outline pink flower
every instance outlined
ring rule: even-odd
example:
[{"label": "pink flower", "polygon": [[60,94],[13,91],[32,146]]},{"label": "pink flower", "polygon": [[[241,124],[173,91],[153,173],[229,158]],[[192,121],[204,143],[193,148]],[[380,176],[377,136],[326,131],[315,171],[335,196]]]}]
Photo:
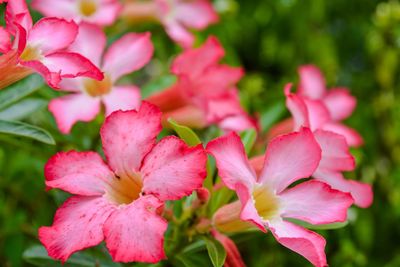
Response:
[{"label": "pink flower", "polygon": [[287,220],[291,218],[308,222],[315,225],[346,221],[347,210],[353,202],[351,195],[333,189],[323,182],[312,180],[289,187],[292,183],[312,175],[317,167],[321,158],[321,150],[312,133],[308,128],[302,128],[300,131],[278,137],[271,141],[266,152],[264,166],[261,172],[258,176],[249,163],[242,144],[237,134],[232,133],[212,141],[207,146],[207,151],[215,157],[219,173],[226,186],[237,193],[239,200],[221,208],[214,216],[214,225],[219,231],[226,232],[240,231],[255,226],[264,232],[270,230],[279,243],[303,256],[316,266],[320,267],[327,266],[324,250],[325,244],[324,238],[313,232],[294,224]]},{"label": "pink flower", "polygon": [[192,47],[195,39],[189,29],[203,30],[209,25],[218,22],[218,16],[209,0],[195,0],[191,1],[179,0],[156,0],[159,10],[158,16],[166,31],[171,38],[180,45],[186,48]]},{"label": "pink flower", "polygon": [[[79,76],[84,76],[99,80],[103,79],[103,74],[86,58],[79,54],[72,52],[66,52],[65,50],[75,39],[78,32],[78,27],[75,23],[56,18],[43,18],[33,25],[31,17],[25,1],[21,0],[14,0],[7,3],[6,14],[7,29],[0,29],[0,50],[3,54],[0,59],[1,87],[5,86],[20,79],[34,71],[40,73],[46,80],[49,85],[56,88],[62,78],[71,78]],[[13,42],[10,41],[12,36]]]},{"label": "pink flower", "polygon": [[96,246],[104,240],[114,261],[125,262],[138,261],[155,263],[165,258],[163,247],[163,235],[167,227],[167,222],[159,215],[165,201],[178,199],[191,194],[193,190],[200,188],[206,174],[205,166],[207,157],[201,145],[190,148],[181,140],[173,136],[165,137],[156,144],[156,138],[161,130],[161,113],[158,108],[144,101],[139,111],[116,111],[107,118],[100,132],[107,163],[95,152],[78,152],[74,151],[58,153],[49,160],[45,167],[46,187],[57,188],[73,194],[57,211],[52,226],[39,228],[39,238],[46,248],[50,256],[65,262],[72,253],[89,247]]},{"label": "pink flower", "polygon": [[226,252],[226,257],[224,265],[224,267],[246,267],[245,263],[243,261],[239,251],[235,243],[227,236],[222,234],[215,230],[212,230],[212,234],[216,240],[217,240],[221,243],[224,248]]},{"label": "pink flower", "polygon": [[159,93],[154,94],[148,98],[148,101],[157,105],[161,108],[164,113],[164,120],[171,117],[182,124],[197,128],[202,128],[212,124],[218,124],[225,130],[230,130],[239,131],[250,128],[256,128],[254,120],[250,118],[240,105],[238,93],[235,84],[241,79],[243,72],[242,68],[232,67],[218,63],[224,55],[224,51],[218,40],[214,37],[210,37],[203,46],[195,49],[188,49],[176,58],[172,64],[171,71],[178,77],[178,81],[171,87]]},{"label": "pink flower", "polygon": [[52,16],[67,19],[71,19],[78,23],[82,21],[89,22],[101,26],[110,25],[114,23],[122,7],[118,0],[56,0],[58,1],[50,0],[32,0],[32,7],[46,16]]},{"label": "pink flower", "polygon": [[70,49],[86,55],[96,65],[101,67],[105,74],[105,78],[101,81],[84,78],[66,79],[59,85],[63,91],[72,92],[72,94],[51,100],[49,104],[49,109],[55,117],[58,127],[62,133],[69,133],[73,125],[78,121],[92,121],[100,111],[101,104],[104,103],[106,116],[117,110],[125,110],[136,109],[140,103],[140,93],[139,88],[133,85],[116,85],[118,79],[124,75],[128,74],[141,68],[150,61],[153,53],[153,47],[150,37],[150,33],[128,33],[112,44],[105,53],[106,37],[102,30],[97,26],[85,23],[81,23],[79,33],[75,41],[70,47]]}]

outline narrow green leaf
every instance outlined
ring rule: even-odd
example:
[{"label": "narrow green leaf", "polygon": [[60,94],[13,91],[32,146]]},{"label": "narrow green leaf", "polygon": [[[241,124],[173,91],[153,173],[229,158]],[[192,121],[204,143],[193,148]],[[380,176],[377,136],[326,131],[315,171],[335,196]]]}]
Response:
[{"label": "narrow green leaf", "polygon": [[0,112],[0,119],[5,120],[20,120],[25,118],[29,116],[36,111],[45,107],[47,103],[47,101],[42,99],[34,98],[30,98],[17,102],[17,103],[6,108],[1,111]]},{"label": "narrow green leaf", "polygon": [[3,133],[30,138],[44,143],[53,145],[56,143],[55,142],[52,136],[45,130],[35,126],[28,124],[16,121],[12,121],[0,120],[0,133]]},{"label": "narrow green leaf", "polygon": [[343,222],[331,223],[329,224],[313,225],[303,221],[291,218],[286,218],[286,220],[311,230],[328,230],[339,229],[345,227],[348,223],[348,221]]},{"label": "narrow green leaf", "polygon": [[257,137],[257,133],[255,129],[248,129],[250,130],[243,131],[240,135],[242,142],[243,143],[245,148],[246,154],[249,154],[255,143]]},{"label": "narrow green leaf", "polygon": [[278,102],[266,111],[262,112],[261,116],[260,121],[262,132],[266,131],[275,123],[282,117],[285,111],[285,106],[284,102]]},{"label": "narrow green leaf", "polygon": [[20,100],[25,97],[41,88],[43,84],[43,79],[39,75],[35,74],[28,77],[21,81],[10,86],[5,89],[0,91],[0,110],[1,110]]},{"label": "narrow green leaf", "polygon": [[214,267],[222,267],[225,262],[226,254],[226,252],[223,246],[216,240],[212,238],[204,237],[203,239],[205,242],[208,253],[211,261]]},{"label": "narrow green leaf", "polygon": [[193,130],[186,126],[180,125],[172,119],[170,118],[168,121],[172,127],[179,136],[182,139],[190,146],[194,146],[200,144],[201,144],[201,140]]}]

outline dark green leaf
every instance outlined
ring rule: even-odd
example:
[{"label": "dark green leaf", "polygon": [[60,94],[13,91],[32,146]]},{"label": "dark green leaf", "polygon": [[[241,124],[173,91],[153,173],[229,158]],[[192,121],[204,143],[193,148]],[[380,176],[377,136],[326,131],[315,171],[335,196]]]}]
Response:
[{"label": "dark green leaf", "polygon": [[35,126],[28,124],[16,121],[12,121],[0,120],[0,133],[3,133],[30,138],[44,143],[53,145],[56,143],[55,142],[52,136],[46,131],[45,130]]},{"label": "dark green leaf", "polygon": [[331,223],[329,224],[313,225],[303,221],[291,218],[286,218],[286,220],[311,230],[328,230],[339,229],[345,227],[348,223],[348,221],[343,222]]},{"label": "dark green leaf", "polygon": [[43,84],[43,80],[38,74],[34,74],[17,83],[10,86],[4,90],[0,91],[0,110],[1,110],[20,100],[25,97],[41,88]]},{"label": "dark green leaf", "polygon": [[226,252],[223,246],[216,240],[212,238],[204,237],[203,239],[205,242],[208,253],[212,263],[214,267],[221,267],[225,263],[226,253]]}]

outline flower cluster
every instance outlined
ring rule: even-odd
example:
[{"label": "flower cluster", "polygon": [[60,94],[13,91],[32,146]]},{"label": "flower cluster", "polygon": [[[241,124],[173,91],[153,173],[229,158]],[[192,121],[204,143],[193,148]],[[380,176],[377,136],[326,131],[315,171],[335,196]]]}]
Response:
[{"label": "flower cluster", "polygon": [[[72,194],[56,212],[53,225],[39,228],[39,239],[52,258],[66,262],[73,253],[99,244],[104,241],[113,260],[117,262],[140,262],[155,263],[173,256],[174,250],[167,247],[178,247],[200,236],[211,237],[226,249],[225,266],[246,266],[231,236],[237,233],[252,230],[271,233],[280,244],[301,255],[317,267],[327,266],[324,237],[306,228],[346,222],[349,208],[353,205],[364,208],[371,205],[373,198],[371,185],[345,178],[344,173],[355,169],[355,160],[348,149],[364,144],[361,135],[341,122],[355,110],[356,100],[347,88],[327,89],[323,75],[316,66],[308,65],[299,67],[300,82],[296,93],[292,92],[290,83],[284,87],[286,105],[292,116],[272,127],[265,138],[260,133],[259,121],[241,106],[238,84],[244,73],[243,68],[220,63],[226,52],[216,36],[211,36],[200,46],[194,48],[195,38],[189,29],[201,30],[218,20],[217,14],[208,0],[177,0],[129,1],[123,4],[116,0],[32,0],[32,7],[46,16],[34,24],[24,0],[9,0],[6,7],[6,27],[0,29],[0,89],[34,72],[41,74],[50,87],[67,94],[49,100],[48,106],[61,133],[69,135],[77,121],[90,122],[104,109],[104,121],[99,132],[105,159],[95,151],[81,152],[76,151],[60,152],[50,158],[44,168],[46,189],[59,189]],[[138,33],[128,32],[108,43],[103,27],[113,25],[119,17],[136,22],[148,19],[160,22],[170,37],[185,49],[172,62],[170,71],[177,79],[172,85],[142,100],[141,89],[132,83],[123,82],[123,77],[141,69],[152,60],[154,49],[150,32]],[[260,156],[251,152],[252,147],[246,148],[239,134],[244,133],[253,132],[267,149]],[[183,235],[177,246],[164,239],[174,229],[179,229],[178,235]],[[200,138],[190,128],[207,130],[211,126],[220,128]],[[180,137],[170,135],[173,128]],[[183,212],[174,212],[179,206]]]}]

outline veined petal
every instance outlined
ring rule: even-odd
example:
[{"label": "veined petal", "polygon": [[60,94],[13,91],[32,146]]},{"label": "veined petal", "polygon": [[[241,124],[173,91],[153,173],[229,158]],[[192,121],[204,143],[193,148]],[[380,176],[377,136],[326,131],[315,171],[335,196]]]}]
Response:
[{"label": "veined petal", "polygon": [[153,45],[151,41],[151,35],[149,31],[145,33],[129,33],[125,35],[118,40],[113,43],[104,56],[103,69],[106,73],[110,74],[113,81],[118,80],[122,76],[135,71],[141,68],[149,62],[153,54],[154,49]]},{"label": "veined petal", "polygon": [[108,116],[103,125],[100,131],[103,145],[103,149],[110,166],[117,174],[123,174],[127,172],[138,171],[146,154],[149,153],[155,144],[156,138],[161,130],[161,112],[157,107],[144,101],[138,111],[133,110],[129,111],[117,111]]},{"label": "veined petal", "polygon": [[359,133],[355,130],[341,123],[337,122],[330,122],[332,123],[325,124],[323,127],[324,130],[331,131],[340,135],[344,136],[349,146],[353,147],[357,147],[362,146],[364,142],[363,139]]},{"label": "veined petal", "polygon": [[81,76],[92,78],[98,80],[102,80],[104,77],[103,73],[91,62],[86,58],[79,54],[71,52],[56,52],[46,56],[41,62],[52,72],[60,73],[61,77],[70,78]]},{"label": "veined petal", "polygon": [[279,136],[273,139],[268,145],[266,153],[264,166],[259,179],[259,183],[265,183],[269,185],[271,189],[278,194],[294,182],[302,178],[306,178],[312,175],[319,163],[321,158],[321,150],[312,133],[308,128],[302,128],[299,132],[295,132],[290,134]]},{"label": "veined petal", "polygon": [[102,55],[106,45],[106,36],[103,31],[100,27],[92,24],[82,22],[79,25],[79,32],[74,42],[68,48],[69,51],[78,53],[85,56],[87,58],[96,66],[100,67]]},{"label": "veined petal", "polygon": [[318,267],[327,267],[326,255],[324,251],[326,243],[325,239],[321,236],[313,232],[291,223],[290,222],[280,221],[269,221],[268,224],[269,228],[279,243],[288,248],[303,256],[315,266]]},{"label": "veined petal", "polygon": [[105,241],[108,249],[114,261],[123,262],[131,262],[133,261],[155,263],[165,258],[163,247],[163,243],[164,239],[163,235],[167,228],[167,222],[155,212],[162,206],[162,202],[153,196],[149,195],[141,197],[130,204],[122,207],[114,212],[105,223],[104,228]]},{"label": "veined petal", "polygon": [[54,115],[58,127],[61,132],[65,134],[69,133],[72,127],[76,122],[81,121],[87,122],[93,120],[100,111],[100,100],[86,95],[77,93],[79,94],[72,94],[58,98],[52,99],[49,104],[48,108],[50,112]]},{"label": "veined petal", "polygon": [[344,137],[338,134],[332,132],[321,130],[317,130],[314,132],[314,136],[321,148],[322,152],[322,157],[318,169],[321,169],[335,171],[350,171],[354,170],[355,166],[355,162],[354,157],[350,154],[348,145]]},{"label": "veined petal", "polygon": [[311,99],[321,99],[324,95],[326,93],[325,80],[320,70],[316,66],[312,65],[304,65],[298,68],[298,72],[300,76],[300,81],[298,91],[301,95],[305,96]]},{"label": "veined petal", "polygon": [[114,86],[109,94],[103,96],[102,99],[104,103],[106,116],[110,115],[113,112],[119,110],[125,111],[130,110],[137,109],[140,107],[141,97],[139,88],[133,85],[128,85],[126,86]]},{"label": "veined petal", "polygon": [[94,197],[72,196],[57,210],[52,227],[41,227],[39,230],[39,238],[51,257],[61,260],[64,263],[70,256],[74,252],[97,245],[102,242],[104,238],[103,231],[103,224],[115,208],[111,205],[102,197]]},{"label": "veined petal", "polygon": [[339,190],[343,192],[349,192],[354,200],[354,204],[360,207],[365,208],[369,207],[373,201],[373,193],[371,185],[357,181],[353,180],[346,180],[340,172],[334,172],[327,170],[319,169],[312,175],[317,179],[322,181],[328,184],[333,188]]},{"label": "veined petal", "polygon": [[323,101],[329,112],[333,120],[339,121],[345,119],[351,115],[354,110],[356,106],[357,102],[356,97],[352,96],[347,88],[334,88],[329,90],[325,97],[324,96]]},{"label": "veined petal", "polygon": [[60,152],[49,159],[45,166],[45,170],[46,186],[50,188],[57,188],[68,192],[74,194],[89,196],[99,196],[103,194],[105,189],[113,177],[113,174],[98,154],[94,152],[82,152],[70,151],[68,152]]},{"label": "veined petal", "polygon": [[206,168],[207,156],[201,144],[195,147],[188,147],[183,141],[178,138],[173,136],[169,136],[161,140],[149,153],[144,160],[143,164],[140,171],[143,176],[143,192],[157,196],[161,201],[172,200],[176,200],[189,195],[196,189],[200,188],[206,176]]},{"label": "veined petal", "polygon": [[36,48],[40,50],[43,55],[53,53],[66,48],[74,41],[78,33],[78,26],[75,22],[71,21],[67,21],[63,19],[53,18],[41,18],[33,27],[29,34],[27,42],[31,46]]},{"label": "veined petal", "polygon": [[315,225],[339,222],[344,222],[347,217],[347,211],[354,201],[350,194],[341,192],[331,188],[329,185],[319,181],[312,180],[310,181],[304,182],[280,193],[281,213],[282,218],[294,218],[308,222]]},{"label": "veined petal", "polygon": [[222,46],[216,37],[212,36],[207,39],[207,40],[201,47],[186,50],[175,59],[172,65],[171,70],[175,75],[185,74],[192,78],[198,78],[198,76],[202,74],[204,70],[210,66],[217,64],[220,59],[224,56],[225,52]]},{"label": "veined petal", "polygon": [[213,155],[216,160],[219,175],[220,175],[223,181],[230,190],[235,190],[238,183],[247,185],[250,188],[256,181],[255,173],[250,165],[240,138],[236,133],[233,132],[209,142],[207,146],[207,152]]}]

